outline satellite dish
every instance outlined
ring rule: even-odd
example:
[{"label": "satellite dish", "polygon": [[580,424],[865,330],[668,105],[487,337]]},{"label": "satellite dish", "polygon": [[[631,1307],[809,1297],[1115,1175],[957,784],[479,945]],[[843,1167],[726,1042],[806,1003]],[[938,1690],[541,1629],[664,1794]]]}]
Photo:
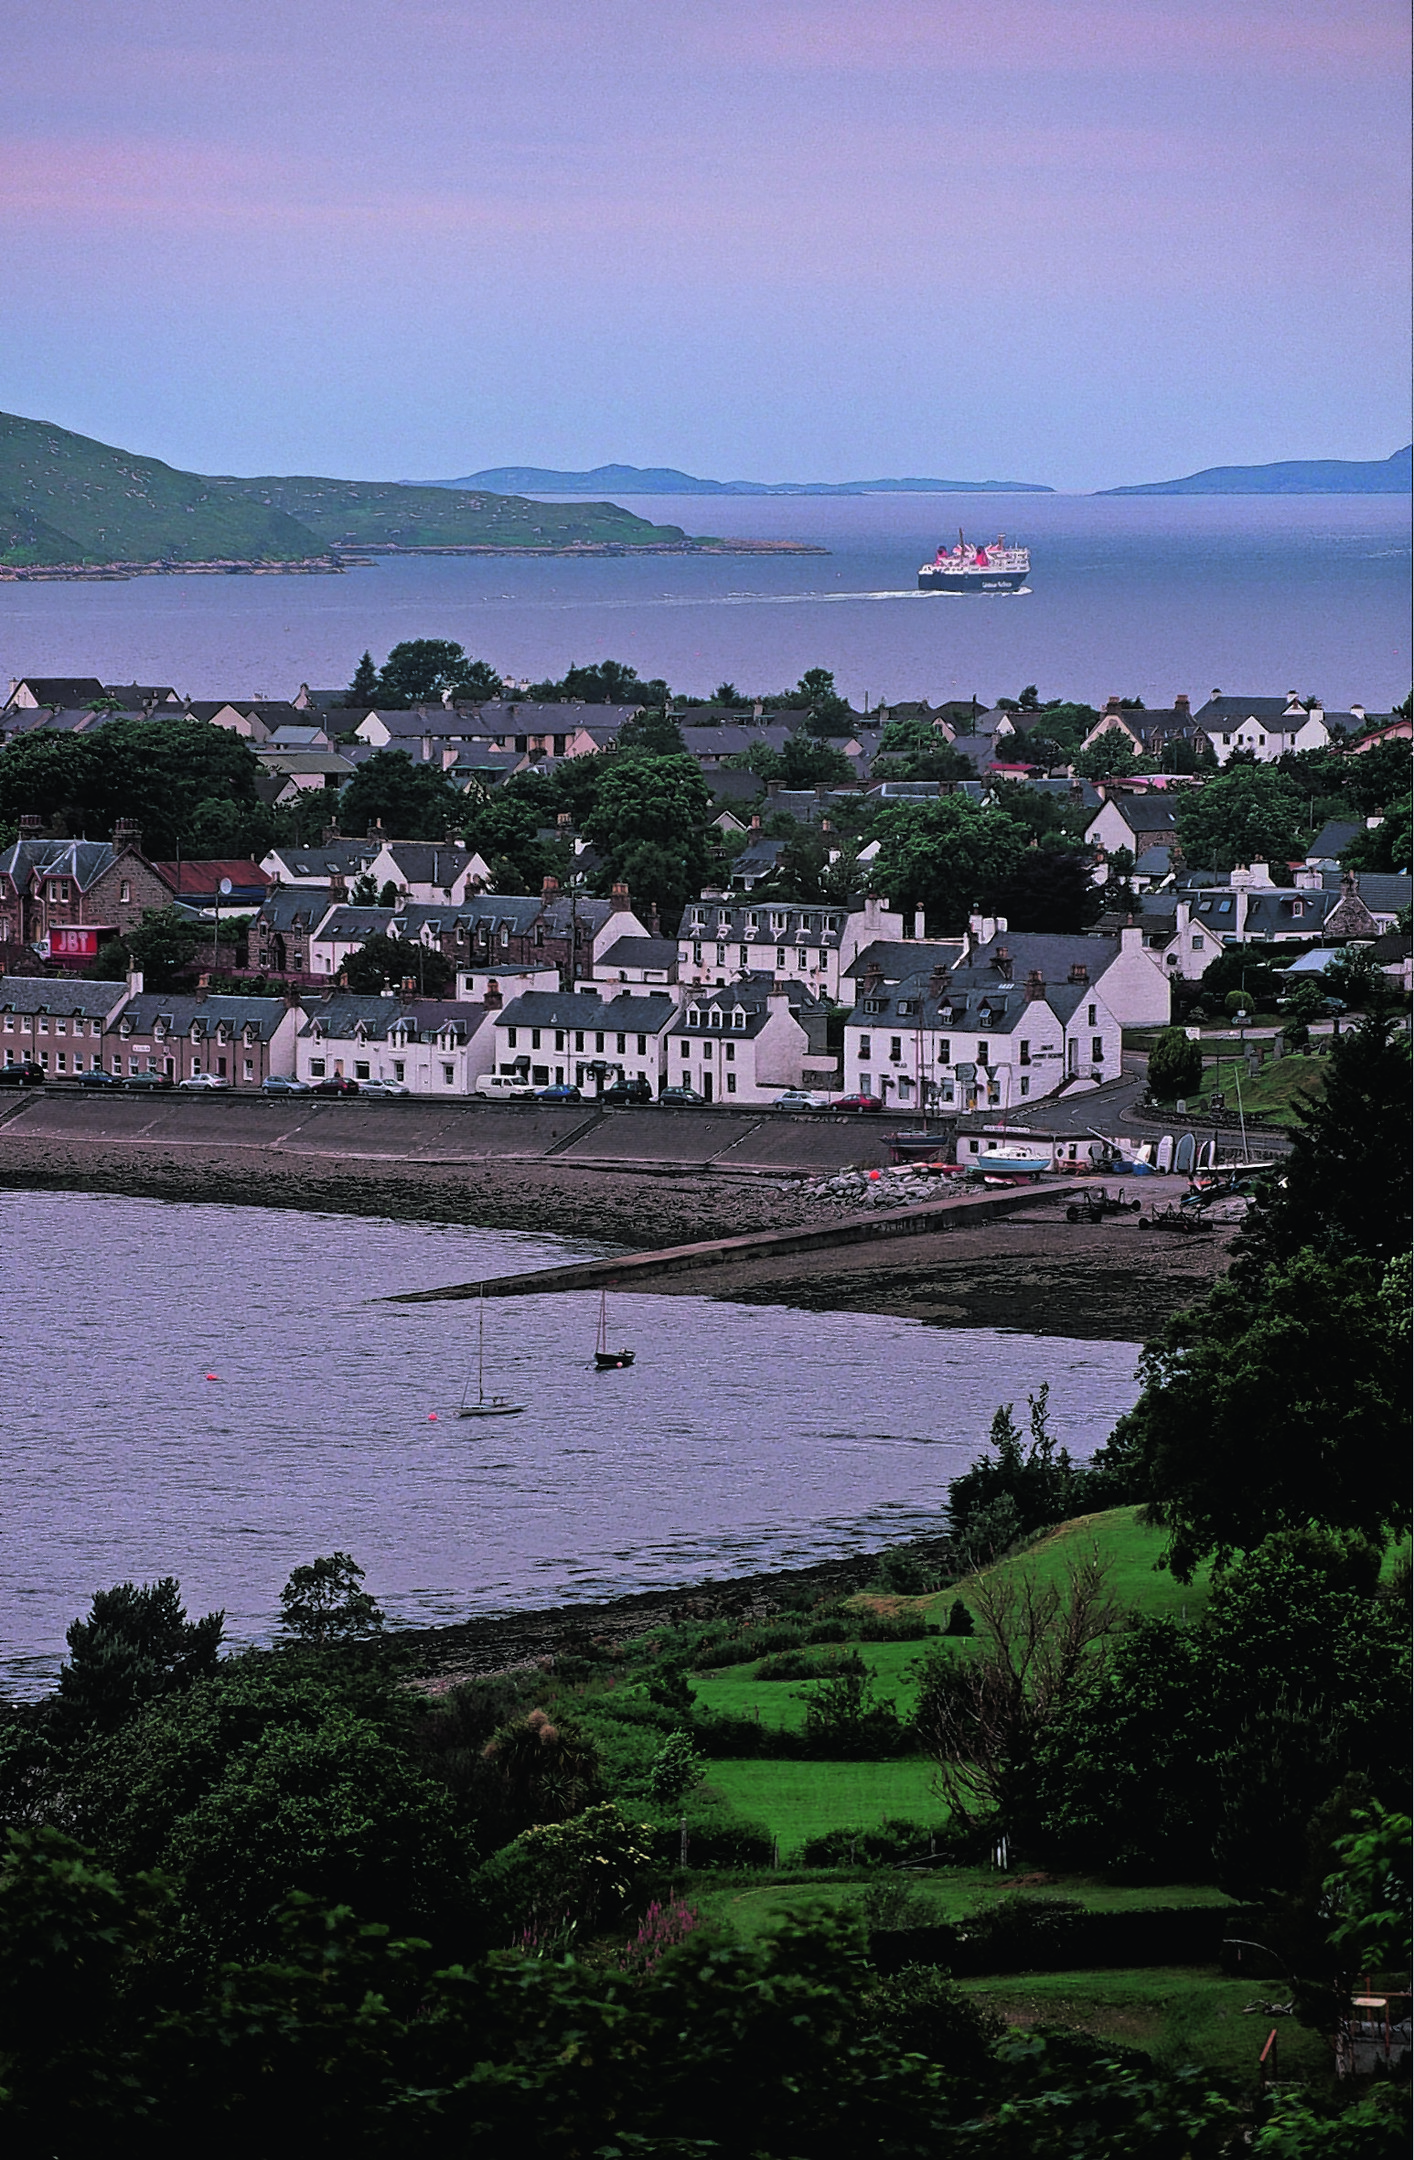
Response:
[{"label": "satellite dish", "polygon": [[222,877],[219,883],[219,890],[222,896],[229,896],[233,890],[233,885],[230,877]]}]

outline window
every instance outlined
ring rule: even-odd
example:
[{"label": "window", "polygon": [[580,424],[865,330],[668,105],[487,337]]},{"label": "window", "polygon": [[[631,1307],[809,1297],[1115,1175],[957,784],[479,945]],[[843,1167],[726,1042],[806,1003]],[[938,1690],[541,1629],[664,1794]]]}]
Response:
[{"label": "window", "polygon": [[1088,1024],[1093,1028],[1097,1023],[1097,1007],[1092,1003],[1088,1008]]},{"label": "window", "polygon": [[1029,1094],[1029,1076],[1022,1076],[1020,1083],[1020,1092],[1023,1097]]},{"label": "window", "polygon": [[554,1045],[556,1052],[563,1052],[566,1045],[566,1031],[558,1028],[555,1032],[555,1041]]},{"label": "window", "polygon": [[223,1057],[217,1060],[217,1072],[218,1076],[223,1078],[227,1077],[227,1059]]},{"label": "window", "polygon": [[322,1059],[311,1059],[309,1067],[312,1076],[316,1078],[324,1078],[326,1070],[326,1062]]},{"label": "window", "polygon": [[[725,1075],[726,1092],[730,1095],[736,1093],[736,1076],[734,1072]],[[730,1056],[730,1045],[727,1052]]]},{"label": "window", "polygon": [[597,1031],[595,1037],[595,1046],[596,1052],[602,1053],[605,1047],[605,1036],[603,1031]]},{"label": "window", "polygon": [[858,1057],[860,1062],[865,1063],[869,1062],[871,1057],[871,1037],[867,1035],[861,1035],[859,1043]]},{"label": "window", "polygon": [[720,1007],[715,1006],[710,1009],[710,1027],[717,1029],[722,1028],[724,1016]]},{"label": "window", "polygon": [[637,1037],[637,1052],[640,1057],[646,1055],[646,1035],[641,1033]]},{"label": "window", "polygon": [[1098,1035],[1092,1038],[1092,1063],[1098,1065],[1103,1062],[1103,1039]]},{"label": "window", "polygon": [[37,1031],[41,1034],[47,1034],[49,1031],[49,1022],[47,1018],[41,1017],[37,1023]]},{"label": "window", "polygon": [[750,954],[748,946],[742,945],[739,949],[739,964],[741,968],[746,969],[749,965]]},{"label": "window", "polygon": [[370,1063],[366,1060],[357,1060],[354,1067],[354,1077],[362,1082],[370,1078]]},{"label": "window", "polygon": [[254,1077],[255,1067],[252,1059],[247,1058],[243,1062],[243,1078],[251,1081]]},{"label": "window", "polygon": [[61,1072],[66,1070],[66,1055],[62,1052],[56,1052],[55,1065],[56,1070]]},{"label": "window", "polygon": [[902,1042],[900,1037],[890,1037],[890,1061],[896,1063],[901,1060],[902,1050]]},{"label": "window", "polygon": [[1191,949],[1195,951],[1202,951],[1204,947],[1204,939],[1201,932],[1192,936],[1191,941]]},{"label": "window", "polygon": [[455,1070],[454,1065],[445,1063],[442,1066],[443,1083],[449,1087],[454,1084]]},{"label": "window", "polygon": [[532,1049],[537,1049],[541,1047],[541,1031],[538,1027],[531,1030],[531,1045]]},{"label": "window", "polygon": [[507,1035],[508,1045],[513,1048],[517,1046],[517,1031],[516,1027],[512,1026],[507,1029]]},{"label": "window", "polygon": [[[626,1053],[627,1045],[627,1035],[621,1032],[616,1035],[616,1052],[621,1056]],[[600,1039],[602,1048],[602,1037]]]},{"label": "window", "polygon": [[939,1042],[938,1055],[938,1062],[945,1066],[952,1063],[950,1038],[941,1038]]},{"label": "window", "polygon": [[1217,912],[1220,914],[1230,913],[1232,909],[1232,902],[1230,898],[1220,900],[1217,905]]},{"label": "window", "polygon": [[732,1010],[732,1025],[735,1030],[744,1031],[747,1023],[747,1015],[744,1009],[739,1007]]},{"label": "window", "polygon": [[976,1059],[977,1063],[985,1069],[988,1063],[991,1046],[988,1042],[982,1041],[977,1044]]},{"label": "window", "polygon": [[575,1041],[574,1045],[576,1052],[583,1052],[585,1045],[584,1032],[581,1030],[575,1032]]},{"label": "window", "polygon": [[777,969],[784,969],[786,962],[786,956],[784,948],[778,948],[776,954],[776,965]]},{"label": "window", "polygon": [[129,904],[131,900],[131,886],[129,880],[122,880],[120,884],[120,890],[119,894],[120,904]]},{"label": "window", "polygon": [[730,1062],[734,1060],[735,1045],[729,1041],[725,1047],[724,1054],[726,1061]]},{"label": "window", "polygon": [[681,1053],[684,1058],[690,1057],[690,1044],[685,1038],[681,1044]]},{"label": "window", "polygon": [[703,948],[701,943],[694,943],[692,950],[693,952],[693,964],[697,966],[701,966],[703,961]]},{"label": "window", "polygon": [[404,1078],[404,1061],[399,1060],[395,1060],[393,1064],[393,1075],[395,1081],[401,1083]]},{"label": "window", "polygon": [[1022,1039],[1019,1045],[1019,1064],[1025,1067],[1031,1063],[1031,1046],[1029,1040]]},{"label": "window", "polygon": [[695,1005],[691,1005],[688,1009],[687,1018],[689,1026],[695,1027],[701,1025],[701,1009]]},{"label": "window", "polygon": [[725,944],[719,942],[716,947],[716,964],[720,966],[725,965],[726,961],[726,949]]}]

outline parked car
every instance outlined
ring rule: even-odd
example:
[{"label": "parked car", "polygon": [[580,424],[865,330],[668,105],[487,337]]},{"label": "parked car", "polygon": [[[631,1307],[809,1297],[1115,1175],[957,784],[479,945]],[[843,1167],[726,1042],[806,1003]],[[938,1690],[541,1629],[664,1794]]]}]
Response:
[{"label": "parked car", "polygon": [[209,1074],[187,1076],[177,1084],[180,1090],[203,1091],[229,1090],[230,1082],[226,1078]]},{"label": "parked car", "polygon": [[581,1088],[572,1083],[557,1083],[536,1091],[535,1100],[548,1103],[569,1102],[578,1102],[582,1100]]},{"label": "parked car", "polygon": [[652,1085],[645,1076],[636,1076],[631,1079],[617,1081],[601,1091],[597,1099],[600,1103],[611,1106],[626,1106],[650,1104],[654,1101]]},{"label": "parked car", "polygon": [[862,1113],[879,1112],[883,1107],[882,1100],[861,1092],[834,1099],[829,1106],[834,1109]]},{"label": "parked car", "polygon": [[19,1088],[43,1085],[45,1076],[42,1069],[36,1064],[28,1061],[0,1068],[0,1085]]},{"label": "parked car", "polygon": [[484,1074],[477,1077],[475,1085],[475,1093],[479,1099],[488,1100],[504,1099],[515,1100],[532,1100],[537,1092],[526,1077],[519,1075],[497,1074]]},{"label": "parked car", "polygon": [[706,1102],[706,1096],[690,1086],[684,1085],[665,1086],[658,1098],[659,1104],[669,1106],[692,1106],[701,1105]]},{"label": "parked car", "polygon": [[81,1087],[89,1089],[104,1089],[121,1088],[122,1082],[118,1077],[99,1068],[82,1075],[79,1082]]},{"label": "parked car", "polygon": [[411,1090],[407,1085],[392,1081],[377,1080],[359,1084],[364,1095],[376,1098],[401,1098],[410,1096]]},{"label": "parked car", "polygon": [[270,1075],[262,1082],[262,1091],[273,1095],[284,1094],[304,1094],[310,1092],[309,1084],[292,1076],[282,1075]]},{"label": "parked car", "polygon": [[361,1091],[360,1083],[346,1076],[335,1075],[326,1078],[314,1084],[311,1090],[315,1095],[338,1096],[358,1095]]},{"label": "parked car", "polygon": [[126,1089],[140,1091],[172,1089],[174,1085],[172,1075],[149,1071],[130,1075],[122,1083]]},{"label": "parked car", "polygon": [[774,1108],[785,1111],[806,1111],[828,1107],[828,1097],[802,1089],[791,1089],[786,1091],[775,1100]]}]

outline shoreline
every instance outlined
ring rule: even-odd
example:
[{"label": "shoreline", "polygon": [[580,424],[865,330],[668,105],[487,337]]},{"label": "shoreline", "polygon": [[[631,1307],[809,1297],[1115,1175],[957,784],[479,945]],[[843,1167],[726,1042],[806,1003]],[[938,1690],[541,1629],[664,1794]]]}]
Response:
[{"label": "shoreline", "polygon": [[491,543],[453,543],[416,546],[370,542],[316,557],[288,560],[234,558],[179,561],[0,565],[0,584],[47,582],[122,582],[141,577],[198,576],[344,575],[350,569],[375,566],[376,560],[440,557],[466,557],[527,559],[590,557],[784,555],[828,556],[832,550],[820,544],[789,540],[706,537],[675,542],[582,541],[540,546]]}]

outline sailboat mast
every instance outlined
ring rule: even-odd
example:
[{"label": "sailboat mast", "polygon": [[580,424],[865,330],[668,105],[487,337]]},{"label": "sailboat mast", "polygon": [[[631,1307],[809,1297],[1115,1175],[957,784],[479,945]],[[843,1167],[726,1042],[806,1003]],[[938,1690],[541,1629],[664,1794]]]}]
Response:
[{"label": "sailboat mast", "polygon": [[481,1285],[478,1309],[479,1317],[478,1352],[478,1403],[484,1403],[484,1329],[485,1307],[485,1282]]}]

